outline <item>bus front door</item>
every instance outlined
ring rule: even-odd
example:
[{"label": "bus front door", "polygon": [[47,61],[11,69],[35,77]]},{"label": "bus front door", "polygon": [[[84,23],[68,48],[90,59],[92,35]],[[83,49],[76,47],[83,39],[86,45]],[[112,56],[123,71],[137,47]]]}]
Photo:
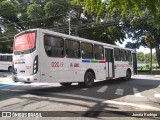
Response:
[{"label": "bus front door", "polygon": [[106,66],[106,79],[113,78],[114,76],[114,64],[113,53],[113,49],[105,48],[105,52]]}]

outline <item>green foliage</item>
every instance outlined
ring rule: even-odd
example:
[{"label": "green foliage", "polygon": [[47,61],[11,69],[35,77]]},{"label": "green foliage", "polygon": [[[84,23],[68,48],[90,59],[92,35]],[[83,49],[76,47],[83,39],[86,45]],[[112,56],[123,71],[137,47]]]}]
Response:
[{"label": "green foliage", "polygon": [[144,61],[144,59],[145,57],[143,52],[138,52],[137,55],[137,61],[143,63]]},{"label": "green foliage", "polygon": [[[159,15],[160,1],[158,0],[126,0],[108,0],[104,1],[98,0],[73,0],[74,3],[80,4],[85,6],[84,9],[85,12],[92,13],[94,13],[98,16],[96,17],[100,17],[99,14],[104,13],[102,12],[106,11],[106,16],[110,17],[109,18],[113,15],[118,12],[122,19],[126,14],[127,13],[131,13],[133,15],[137,15],[137,14],[142,17],[144,15],[143,12],[145,10],[149,11],[150,14],[154,15],[154,19],[155,18]],[[103,8],[103,10],[101,9],[99,8]]]},{"label": "green foliage", "polygon": [[65,12],[69,12],[69,9],[71,5],[65,0],[58,1],[56,0],[52,0],[54,1],[49,1],[45,4],[44,9],[45,13],[47,17],[52,16],[56,16],[58,14],[62,14],[60,15],[64,14],[63,15],[67,13]]},{"label": "green foliage", "polygon": [[81,29],[77,31],[79,36],[85,38],[91,39],[93,40],[102,42],[111,44],[115,44],[116,41],[122,42],[121,39],[122,37],[122,40],[125,36],[126,35],[120,32],[122,28],[120,28],[113,26],[106,27],[102,25],[99,26],[91,27],[87,28],[89,29],[84,28],[86,29]]},{"label": "green foliage", "polygon": [[18,12],[17,6],[10,1],[2,1],[0,4],[0,16],[1,16],[8,19],[15,19],[16,16]]},{"label": "green foliage", "polygon": [[[68,34],[68,18],[70,15],[71,29],[71,34],[86,38],[113,44],[117,41],[122,43],[126,36],[136,40],[140,40],[143,35],[146,35],[146,32],[150,32],[156,39],[155,35],[159,34],[160,25],[159,22],[160,17],[158,11],[159,13],[159,0],[153,0],[155,1],[147,0],[88,0],[30,0],[16,0],[11,1],[5,0],[0,0],[0,16],[2,19],[0,23],[3,27],[3,33],[1,32],[3,40],[11,40],[7,35],[8,34],[18,33],[16,32],[31,28],[48,28],[56,30],[54,31],[62,32]],[[105,24],[107,23],[115,23],[113,24]],[[15,28],[12,32],[11,28]],[[13,40],[13,34],[12,37]]]},{"label": "green foliage", "polygon": [[[138,52],[137,55],[137,62],[140,63],[148,63],[146,64],[150,63],[150,53],[146,53],[146,54],[142,52]],[[154,52],[152,56],[153,60],[152,58],[152,63],[157,63],[157,61],[156,54]]]},{"label": "green foliage", "polygon": [[150,34],[147,35],[142,37],[142,43],[143,45],[149,47],[147,48],[153,49],[155,46],[155,44],[153,36]]},{"label": "green foliage", "polygon": [[38,19],[43,17],[43,12],[42,7],[38,4],[32,4],[27,7],[27,12],[28,18],[33,19]]},{"label": "green foliage", "polygon": [[[122,31],[122,27],[118,25],[116,24],[118,23],[112,23],[115,25],[108,25],[104,22],[97,22],[96,24],[96,18],[98,18],[97,21],[103,18],[105,10],[105,2],[102,2],[99,0],[97,4],[92,4],[97,2],[98,1],[94,0],[89,1],[92,3],[91,12],[94,14],[90,14],[87,11],[83,12],[84,6],[84,2],[80,2],[83,4],[79,5],[76,5],[72,3],[68,0],[60,0],[62,1],[54,0],[31,0],[33,1],[27,0],[17,0],[15,1],[1,0],[0,7],[0,16],[4,20],[0,21],[0,25],[2,25],[3,33],[2,31],[0,37],[0,42],[5,46],[0,46],[0,51],[3,52],[8,50],[11,51],[12,49],[12,42],[14,35],[18,32],[26,29],[37,28],[49,28],[54,30],[60,32],[68,34],[68,19],[70,15],[71,29],[71,34],[74,35],[86,38],[113,44],[115,44],[115,41],[119,41],[122,42],[125,37],[125,35]],[[96,11],[93,9],[97,7]],[[98,17],[95,16],[100,16]]]}]

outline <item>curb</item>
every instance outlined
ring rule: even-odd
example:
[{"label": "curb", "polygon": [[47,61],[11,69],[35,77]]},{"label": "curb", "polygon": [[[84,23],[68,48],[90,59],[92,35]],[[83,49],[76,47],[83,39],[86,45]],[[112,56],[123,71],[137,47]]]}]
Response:
[{"label": "curb", "polygon": [[155,78],[160,78],[160,75],[155,75]]},{"label": "curb", "polygon": [[0,82],[8,82],[12,81],[12,78],[0,78]]}]

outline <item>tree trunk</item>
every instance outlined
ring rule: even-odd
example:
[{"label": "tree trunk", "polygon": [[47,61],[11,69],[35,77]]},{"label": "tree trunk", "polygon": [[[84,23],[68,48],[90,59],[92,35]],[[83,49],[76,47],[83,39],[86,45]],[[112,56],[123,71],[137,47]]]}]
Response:
[{"label": "tree trunk", "polygon": [[160,36],[156,37],[155,38],[155,48],[156,52],[157,62],[160,68],[160,43],[159,39],[160,41]]},{"label": "tree trunk", "polygon": [[150,48],[150,72],[152,75],[152,48]]},{"label": "tree trunk", "polygon": [[160,35],[154,32],[153,32],[155,40],[155,48],[156,52],[157,62],[160,68]]},{"label": "tree trunk", "polygon": [[156,45],[155,50],[156,48],[156,53],[157,61],[160,68],[160,52],[159,45]]}]

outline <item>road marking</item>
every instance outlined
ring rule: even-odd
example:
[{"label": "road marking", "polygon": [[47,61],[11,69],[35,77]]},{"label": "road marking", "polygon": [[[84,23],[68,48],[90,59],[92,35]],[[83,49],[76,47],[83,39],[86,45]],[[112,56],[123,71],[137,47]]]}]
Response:
[{"label": "road marking", "polygon": [[20,92],[25,92],[27,90],[11,90],[9,91]]},{"label": "road marking", "polygon": [[0,83],[0,88],[2,88],[12,86],[19,85],[21,83],[9,82],[4,82]]},{"label": "road marking", "polygon": [[100,93],[107,91],[105,90],[109,87],[108,86],[105,86],[101,87],[101,88],[96,91],[98,92],[102,92]]},{"label": "road marking", "polygon": [[80,90],[88,90],[88,88],[83,88]]},{"label": "road marking", "polygon": [[123,95],[123,89],[120,89],[118,88],[115,93],[117,95]]},{"label": "road marking", "polygon": [[137,97],[145,97],[141,95],[137,89],[138,88],[133,88],[134,95]]},{"label": "road marking", "polygon": [[7,86],[11,86],[13,85],[5,84],[0,84],[0,88],[7,87]]},{"label": "road marking", "polygon": [[160,94],[154,94],[154,97],[159,98],[160,98]]}]

